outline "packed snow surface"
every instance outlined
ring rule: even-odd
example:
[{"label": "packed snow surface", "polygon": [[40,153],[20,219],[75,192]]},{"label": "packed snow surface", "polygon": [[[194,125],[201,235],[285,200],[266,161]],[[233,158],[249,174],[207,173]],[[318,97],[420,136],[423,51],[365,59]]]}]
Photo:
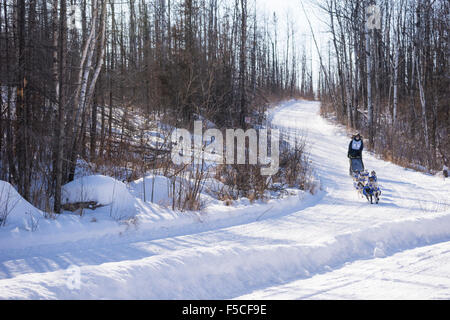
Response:
[{"label": "packed snow surface", "polygon": [[[377,172],[382,193],[380,205],[371,205],[356,193],[348,173],[347,149],[349,137],[343,129],[319,117],[319,102],[291,101],[269,110],[269,119],[272,125],[291,135],[306,134],[312,163],[322,189],[313,196],[301,192],[288,198],[255,203],[242,199],[229,207],[212,199],[202,212],[180,213],[158,205],[159,201],[167,201],[166,181],[160,177],[149,177],[127,187],[137,214],[135,219],[117,221],[105,219],[94,222],[95,212],[87,212],[81,217],[68,215],[43,224],[34,232],[18,227],[0,229],[0,298],[7,299],[231,299],[235,298],[282,299],[450,299],[450,233],[449,180],[405,169],[379,159],[364,150],[363,157],[366,168]],[[105,195],[100,188],[92,194],[99,200]],[[150,204],[149,194],[152,190],[155,202]],[[105,205],[114,199],[106,198]],[[110,182],[101,185],[112,187]]]}]

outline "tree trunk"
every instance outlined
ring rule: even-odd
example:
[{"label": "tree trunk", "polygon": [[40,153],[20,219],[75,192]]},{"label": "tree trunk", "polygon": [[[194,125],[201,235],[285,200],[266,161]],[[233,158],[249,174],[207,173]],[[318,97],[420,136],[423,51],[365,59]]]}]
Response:
[{"label": "tree trunk", "polygon": [[55,171],[55,187],[54,210],[57,214],[61,212],[61,200],[62,174],[63,157],[64,151],[63,149],[64,143],[63,135],[64,137],[65,119],[65,106],[66,102],[65,89],[65,80],[67,49],[67,32],[66,9],[66,0],[61,0],[60,5],[59,53],[59,87],[58,106],[57,133],[55,137],[56,152]]},{"label": "tree trunk", "polygon": [[368,115],[367,119],[368,121],[369,149],[373,147],[373,113],[372,92],[372,81],[371,83],[372,75],[372,57],[371,59],[372,54],[371,49],[372,51],[371,44],[371,30],[366,28],[366,45],[365,49],[366,51],[367,85],[367,109]]},{"label": "tree trunk", "polygon": [[240,0],[241,8],[241,38],[240,51],[239,74],[239,79],[240,101],[240,123],[242,128],[246,128],[247,124],[246,125],[247,109],[246,82],[246,70],[247,66],[246,61],[246,53],[247,49],[246,45],[247,41],[247,0]]}]

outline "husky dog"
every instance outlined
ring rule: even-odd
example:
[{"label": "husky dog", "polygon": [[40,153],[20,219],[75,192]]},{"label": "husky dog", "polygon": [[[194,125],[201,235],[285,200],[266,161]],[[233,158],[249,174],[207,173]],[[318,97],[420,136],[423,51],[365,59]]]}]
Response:
[{"label": "husky dog", "polygon": [[365,186],[363,188],[363,193],[364,195],[371,204],[373,204],[373,199],[378,205],[380,194],[381,196],[381,191],[378,185],[376,173],[375,171],[372,171]]},{"label": "husky dog", "polygon": [[354,172],[353,177],[354,184],[353,182],[353,184],[355,188],[361,196],[362,197],[364,196],[363,191],[364,187],[365,187],[367,182],[368,172],[365,170],[361,171],[358,171]]}]

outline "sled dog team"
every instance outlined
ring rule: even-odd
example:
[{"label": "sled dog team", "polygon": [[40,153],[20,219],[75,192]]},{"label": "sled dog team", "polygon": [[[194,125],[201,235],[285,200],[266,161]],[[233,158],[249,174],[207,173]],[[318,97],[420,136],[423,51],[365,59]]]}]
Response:
[{"label": "sled dog team", "polygon": [[381,191],[378,185],[376,173],[377,172],[373,171],[369,175],[368,171],[364,169],[364,165],[362,160],[363,142],[361,135],[358,133],[353,136],[352,140],[349,145],[348,152],[348,156],[350,163],[350,168],[349,172],[353,179],[355,188],[362,197],[365,196],[368,201],[372,204],[374,200],[378,204]]},{"label": "sled dog team", "polygon": [[360,172],[358,171],[353,174],[354,187],[363,198],[364,195],[371,204],[375,201],[378,205],[380,194],[381,196],[381,191],[378,185],[376,173],[377,172],[373,171],[369,174],[367,170]]}]

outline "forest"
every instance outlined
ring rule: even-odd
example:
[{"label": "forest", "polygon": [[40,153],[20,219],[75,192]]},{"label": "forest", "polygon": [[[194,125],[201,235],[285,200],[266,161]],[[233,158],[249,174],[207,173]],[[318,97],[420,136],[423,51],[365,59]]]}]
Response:
[{"label": "forest", "polygon": [[[312,70],[306,59],[305,48],[296,43],[294,23],[282,21],[274,14],[258,13],[256,1],[246,0],[225,1],[207,0],[2,0],[0,20],[0,58],[1,114],[0,141],[1,151],[0,178],[13,184],[24,198],[40,208],[56,212],[61,212],[61,186],[73,180],[79,161],[111,168],[109,175],[116,175],[114,169],[132,163],[136,166],[150,162],[163,152],[155,149],[141,148],[136,141],[157,122],[179,127],[192,127],[194,119],[208,119],[220,127],[247,127],[246,118],[261,119],[268,103],[288,98],[304,96],[313,97]],[[133,124],[129,115],[137,111],[145,123]],[[279,40],[279,24],[284,24],[284,41]]]},{"label": "forest", "polygon": [[[0,179],[11,183],[26,200],[47,211],[61,212],[61,187],[74,179],[81,166],[130,182],[150,170],[161,169],[163,175],[174,175],[187,168],[169,168],[167,152],[167,128],[192,128],[194,120],[209,120],[219,129],[256,127],[264,123],[266,108],[272,103],[294,98],[321,100],[321,114],[346,126],[351,133],[362,132],[369,150],[392,162],[423,171],[435,171],[450,166],[449,49],[449,2],[444,0],[327,0],[299,1],[297,10],[304,12],[306,20],[285,19],[273,13],[258,10],[258,0],[2,0],[0,12],[0,86],[1,92],[0,147]],[[247,191],[257,189],[249,180],[268,186],[260,177],[253,177],[253,168],[219,168],[231,186],[238,185]],[[284,164],[293,170],[284,170],[284,178],[295,181],[304,161],[302,154],[306,140],[298,151],[285,155]],[[327,28],[325,36],[316,34],[304,4],[308,2],[317,8]],[[162,145],[149,145],[144,141],[149,131],[162,137]],[[304,41],[298,29],[299,24],[309,25],[313,41]],[[317,68],[313,66],[313,50],[318,55]]]},{"label": "forest", "polygon": [[[270,299],[287,301],[293,312],[305,311],[288,300],[396,300],[407,299],[450,300],[450,95],[449,0],[0,0],[0,299],[16,300],[153,300],[170,319],[199,315],[242,314],[275,318],[280,306],[271,304]],[[157,300],[181,300],[172,307]],[[237,300],[226,309],[220,300]],[[203,310],[194,308],[204,298]]]},{"label": "forest", "polygon": [[338,121],[354,131],[360,131],[368,142],[369,149],[382,156],[386,160],[423,171],[439,170],[450,165],[450,100],[449,91],[450,85],[449,62],[449,2],[444,0],[404,0],[392,1],[324,0],[317,4],[326,17],[330,38],[327,49],[320,56],[321,74],[318,94],[322,103],[322,112],[336,117]]}]

